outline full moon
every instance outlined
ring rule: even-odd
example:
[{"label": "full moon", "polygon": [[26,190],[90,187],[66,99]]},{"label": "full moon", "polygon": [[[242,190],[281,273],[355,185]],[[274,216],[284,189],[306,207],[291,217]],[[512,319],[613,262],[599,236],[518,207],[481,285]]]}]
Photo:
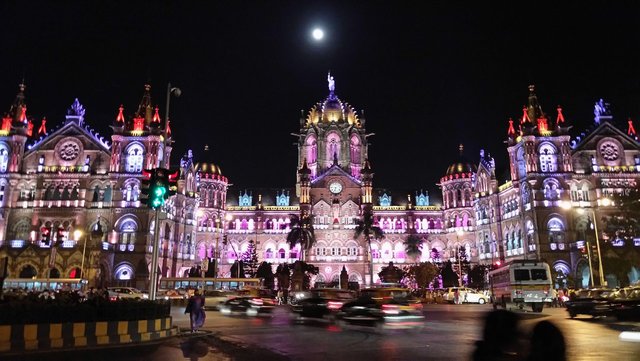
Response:
[{"label": "full moon", "polygon": [[322,40],[324,36],[324,33],[322,29],[317,28],[312,31],[312,35],[315,40]]}]

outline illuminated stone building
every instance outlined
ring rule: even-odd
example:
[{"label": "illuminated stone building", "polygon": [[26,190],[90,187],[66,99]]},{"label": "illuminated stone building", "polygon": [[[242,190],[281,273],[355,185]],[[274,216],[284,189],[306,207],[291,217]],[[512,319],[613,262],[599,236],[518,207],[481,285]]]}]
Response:
[{"label": "illuminated stone building", "polygon": [[[590,237],[588,215],[562,209],[561,204],[594,209],[599,223],[608,209],[602,205],[603,197],[636,185],[640,174],[640,147],[631,121],[624,131],[614,124],[605,104],[597,104],[595,127],[577,137],[571,137],[560,107],[555,122],[547,118],[531,86],[528,104],[519,122],[510,121],[508,131],[509,179],[497,178],[495,160],[483,151],[478,162],[466,160],[460,144],[460,157],[447,168],[439,181],[442,203],[432,206],[428,192],[420,190],[396,191],[377,187],[375,180],[375,159],[369,159],[366,117],[337,96],[334,77],[328,76],[329,95],[301,115],[297,133],[298,159],[295,184],[285,184],[279,189],[229,189],[229,181],[207,153],[189,151],[180,159],[179,193],[168,200],[159,225],[160,250],[158,263],[162,276],[185,276],[191,267],[206,267],[210,258],[220,257],[219,276],[230,276],[230,265],[248,250],[250,241],[256,241],[259,260],[277,264],[294,262],[302,256],[299,247],[291,248],[286,241],[291,214],[312,216],[317,242],[304,257],[321,270],[313,282],[336,283],[344,266],[351,282],[368,282],[367,242],[353,237],[356,223],[366,209],[373,212],[375,223],[383,229],[386,237],[371,242],[375,281],[381,268],[391,262],[401,265],[409,262],[403,242],[412,233],[424,239],[421,261],[453,260],[461,248],[473,263],[489,264],[527,257],[547,259],[555,270],[584,281],[585,261],[580,249]],[[9,256],[9,277],[78,277],[84,265],[84,276],[94,285],[128,284],[147,289],[151,261],[154,213],[139,202],[141,173],[143,169],[169,166],[173,141],[168,121],[160,118],[159,109],[153,106],[150,87],[146,85],[141,102],[130,116],[121,105],[115,112],[110,141],[99,135],[85,123],[85,110],[76,99],[59,127],[48,131],[45,119],[36,132],[28,115],[23,85],[1,124],[0,135],[0,253]],[[64,234],[55,253],[42,240],[46,226]]]}]

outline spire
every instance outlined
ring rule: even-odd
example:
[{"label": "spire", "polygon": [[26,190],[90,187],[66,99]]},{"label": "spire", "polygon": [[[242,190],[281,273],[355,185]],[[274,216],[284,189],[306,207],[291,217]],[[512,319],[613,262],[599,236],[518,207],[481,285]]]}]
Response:
[{"label": "spire", "polygon": [[122,104],[119,107],[119,111],[117,116],[116,118],[116,122],[119,123],[124,123],[125,119],[123,114],[124,108]]},{"label": "spire", "polygon": [[21,125],[27,125],[28,120],[26,114],[27,107],[26,107],[24,91],[26,87],[23,82],[19,85],[19,89],[15,99],[8,112],[7,115],[8,118],[12,119],[12,121]]},{"label": "spire", "polygon": [[523,106],[523,115],[521,119],[520,124],[524,124],[526,122],[530,122],[530,119],[527,112],[527,107],[525,106]]},{"label": "spire", "polygon": [[160,124],[160,120],[159,109],[156,105],[155,110],[155,112],[153,116],[152,122]]},{"label": "spire", "polygon": [[86,111],[82,105],[76,97],[75,100],[67,111],[67,115],[65,117],[67,122],[68,121],[74,121],[78,123],[78,125],[82,125],[83,124],[84,116]]},{"label": "spire", "polygon": [[565,122],[565,121],[564,117],[562,113],[562,109],[560,105],[558,105],[557,110],[557,117],[556,124],[558,125]]},{"label": "spire", "polygon": [[152,119],[152,109],[151,96],[150,91],[151,87],[148,83],[144,85],[145,90],[142,98],[136,113],[139,117],[143,117],[145,120],[145,124],[149,124]]},{"label": "spire", "polygon": [[513,122],[512,118],[509,118],[508,123],[509,123],[508,132],[507,131],[508,136],[513,137],[515,137],[516,134],[515,131],[513,124]]},{"label": "spire", "polygon": [[371,167],[368,159],[365,159],[365,162],[363,167],[361,171],[361,174],[372,174],[372,169]]},{"label": "spire", "polygon": [[633,122],[631,118],[629,118],[628,121],[628,130],[627,132],[629,136],[633,136],[633,137],[637,136],[636,131],[633,125]]},{"label": "spire", "polygon": [[170,120],[168,119],[167,118],[166,125],[166,133],[168,138],[172,137],[171,136]]},{"label": "spire", "polygon": [[298,173],[303,174],[310,174],[311,172],[308,166],[306,158],[304,158],[302,167],[299,169]]},{"label": "spire", "polygon": [[545,116],[545,115],[538,101],[537,97],[535,93],[535,85],[529,85],[528,89],[530,93],[529,92],[527,111],[527,117],[530,122],[536,120]]},{"label": "spire", "polygon": [[46,136],[47,135],[46,122],[46,117],[44,117],[41,122],[41,124],[38,130],[38,135]]}]

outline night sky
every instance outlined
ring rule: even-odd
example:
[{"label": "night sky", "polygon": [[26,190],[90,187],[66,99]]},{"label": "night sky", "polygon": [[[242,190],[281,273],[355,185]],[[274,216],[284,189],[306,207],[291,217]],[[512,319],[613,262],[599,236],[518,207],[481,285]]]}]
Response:
[{"label": "night sky", "polygon": [[[359,110],[365,109],[367,131],[377,134],[370,138],[370,159],[375,172],[374,187],[438,190],[436,184],[450,163],[457,159],[459,142],[465,144],[465,157],[477,162],[480,147],[495,156],[501,179],[506,168],[505,137],[508,117],[518,118],[528,95],[527,85],[533,83],[544,110],[555,120],[557,104],[562,105],[566,120],[581,132],[593,122],[593,104],[600,97],[611,103],[614,118],[625,123],[629,115],[640,122],[640,6],[577,2],[567,5],[529,1],[512,8],[467,5],[450,1],[409,4],[398,2],[215,1],[179,2],[56,2],[4,1],[0,3],[0,111],[7,112],[23,75],[26,79],[28,112],[37,122],[46,115],[50,127],[63,122],[65,112],[77,96],[87,110],[85,121],[106,135],[121,103],[130,116],[139,104],[145,82],[152,84],[153,101],[164,111],[167,81],[182,89],[182,96],[171,101],[172,126],[176,145],[171,162],[176,164],[189,146],[197,153],[206,143],[212,147],[211,160],[220,165],[233,184],[242,187],[290,187],[294,184],[297,153],[292,134],[299,130],[299,114],[327,96],[327,70],[336,78],[336,94]],[[324,28],[327,37],[319,44],[309,35],[316,25]]]}]

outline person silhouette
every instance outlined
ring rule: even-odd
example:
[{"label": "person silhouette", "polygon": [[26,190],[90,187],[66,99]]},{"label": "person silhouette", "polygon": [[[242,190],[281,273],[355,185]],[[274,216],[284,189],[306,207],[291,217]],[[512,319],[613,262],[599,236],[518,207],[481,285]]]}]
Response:
[{"label": "person silhouette", "polygon": [[476,348],[472,356],[472,361],[488,361],[515,360],[519,359],[518,351],[518,318],[516,314],[510,311],[504,310],[496,310],[487,314],[485,320],[482,340],[476,342]]},{"label": "person silhouette", "polygon": [[563,334],[562,333],[559,328],[549,321],[544,320],[537,323],[532,332],[529,355],[526,361],[537,361],[541,360],[550,361],[566,361],[566,346]]}]

